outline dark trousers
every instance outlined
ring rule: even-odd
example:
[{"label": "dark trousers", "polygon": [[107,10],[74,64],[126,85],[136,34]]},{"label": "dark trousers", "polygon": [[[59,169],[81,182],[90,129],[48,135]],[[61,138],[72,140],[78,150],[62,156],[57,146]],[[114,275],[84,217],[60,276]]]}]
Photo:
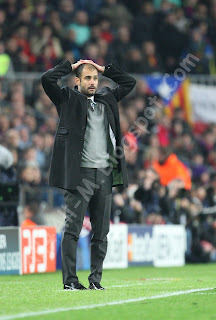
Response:
[{"label": "dark trousers", "polygon": [[62,239],[61,247],[62,253],[62,263],[63,283],[68,285],[72,282],[78,281],[76,273],[76,264],[77,244],[82,227],[84,217],[88,207],[92,229],[91,248],[91,272],[89,276],[89,282],[100,282],[102,275],[102,266],[107,250],[107,235],[109,231],[112,196],[112,173],[109,167],[103,169],[91,168],[87,168],[81,167],[81,179],[79,184],[75,190],[67,190],[65,194],[66,213],[65,228]]}]

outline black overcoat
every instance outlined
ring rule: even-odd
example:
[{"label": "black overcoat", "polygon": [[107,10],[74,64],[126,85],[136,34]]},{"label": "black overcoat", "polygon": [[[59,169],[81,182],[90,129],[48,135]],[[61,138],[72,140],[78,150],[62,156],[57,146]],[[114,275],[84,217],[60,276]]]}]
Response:
[{"label": "black overcoat", "polygon": [[[59,120],[58,127],[56,132],[51,162],[49,178],[49,185],[53,187],[57,187],[65,189],[75,189],[79,183],[80,177],[80,166],[84,140],[85,131],[87,122],[87,97],[77,90],[76,88],[72,89],[68,87],[61,87],[57,84],[58,80],[72,72],[71,63],[67,60],[60,63],[60,64],[44,73],[41,80],[44,90],[56,107],[58,112]],[[113,64],[106,66],[103,75],[111,79],[118,84],[113,90],[108,87],[103,87],[97,91],[94,97],[95,101],[102,102],[105,106],[109,123],[115,136],[109,139],[116,141],[116,149],[113,173],[113,186],[122,185],[124,189],[128,186],[128,182],[126,166],[124,154],[122,137],[120,128],[118,102],[126,96],[133,88],[136,82],[134,78],[121,70]],[[114,152],[109,148],[109,154]]]}]

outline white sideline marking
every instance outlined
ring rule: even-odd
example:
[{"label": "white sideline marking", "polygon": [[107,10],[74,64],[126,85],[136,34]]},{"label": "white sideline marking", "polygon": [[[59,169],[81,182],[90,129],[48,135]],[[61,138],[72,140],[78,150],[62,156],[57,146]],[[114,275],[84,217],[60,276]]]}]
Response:
[{"label": "white sideline marking", "polygon": [[[126,287],[139,286],[143,286],[145,285],[146,287],[147,283],[145,281],[143,282],[131,284],[121,285],[115,285],[107,287],[105,288],[122,288]],[[162,281],[154,281],[153,283],[149,283],[148,281],[148,286],[149,284],[153,285],[161,283],[166,283],[170,282],[166,280],[166,281],[164,280]]]},{"label": "white sideline marking", "polygon": [[197,295],[216,295],[216,291],[215,293],[197,293]]},{"label": "white sideline marking", "polygon": [[0,317],[0,320],[9,320],[28,317],[31,316],[37,316],[49,314],[74,310],[83,310],[109,306],[137,302],[148,300],[163,298],[182,295],[191,293],[195,293],[199,292],[212,290],[216,289],[216,288],[203,288],[199,289],[193,289],[168,293],[163,294],[154,296],[135,298],[136,299],[131,299],[115,301],[105,303],[89,305],[85,305],[81,306],[66,308],[60,308],[49,310],[45,310],[34,312],[25,313],[21,313],[13,315],[5,316]]},{"label": "white sideline marking", "polygon": [[180,280],[180,278],[145,278],[144,282],[145,281],[169,281]]}]

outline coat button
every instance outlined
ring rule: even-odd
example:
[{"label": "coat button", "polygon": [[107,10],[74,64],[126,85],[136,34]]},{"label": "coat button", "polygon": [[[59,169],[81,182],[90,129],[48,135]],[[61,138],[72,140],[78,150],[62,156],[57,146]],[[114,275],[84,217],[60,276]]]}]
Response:
[{"label": "coat button", "polygon": [[83,142],[83,139],[81,139],[80,142]]}]

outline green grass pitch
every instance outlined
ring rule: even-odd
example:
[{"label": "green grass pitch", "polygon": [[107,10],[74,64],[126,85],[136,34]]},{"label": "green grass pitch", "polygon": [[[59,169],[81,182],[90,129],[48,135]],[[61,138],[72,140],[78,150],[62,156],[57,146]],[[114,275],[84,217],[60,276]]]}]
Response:
[{"label": "green grass pitch", "polygon": [[[50,319],[55,320],[68,319],[78,320],[86,319],[103,320],[107,319],[111,320],[116,319],[120,320],[135,319],[161,320],[168,319],[173,320],[184,319],[208,320],[216,319],[216,264],[198,265],[186,265],[185,267],[173,268],[133,267],[126,269],[104,270],[101,284],[107,288],[103,291],[62,291],[62,279],[61,272],[46,274],[37,274],[21,276],[0,276],[0,320],[19,319]],[[87,279],[89,272],[81,270],[78,274],[80,281],[85,285],[89,284]]]}]

